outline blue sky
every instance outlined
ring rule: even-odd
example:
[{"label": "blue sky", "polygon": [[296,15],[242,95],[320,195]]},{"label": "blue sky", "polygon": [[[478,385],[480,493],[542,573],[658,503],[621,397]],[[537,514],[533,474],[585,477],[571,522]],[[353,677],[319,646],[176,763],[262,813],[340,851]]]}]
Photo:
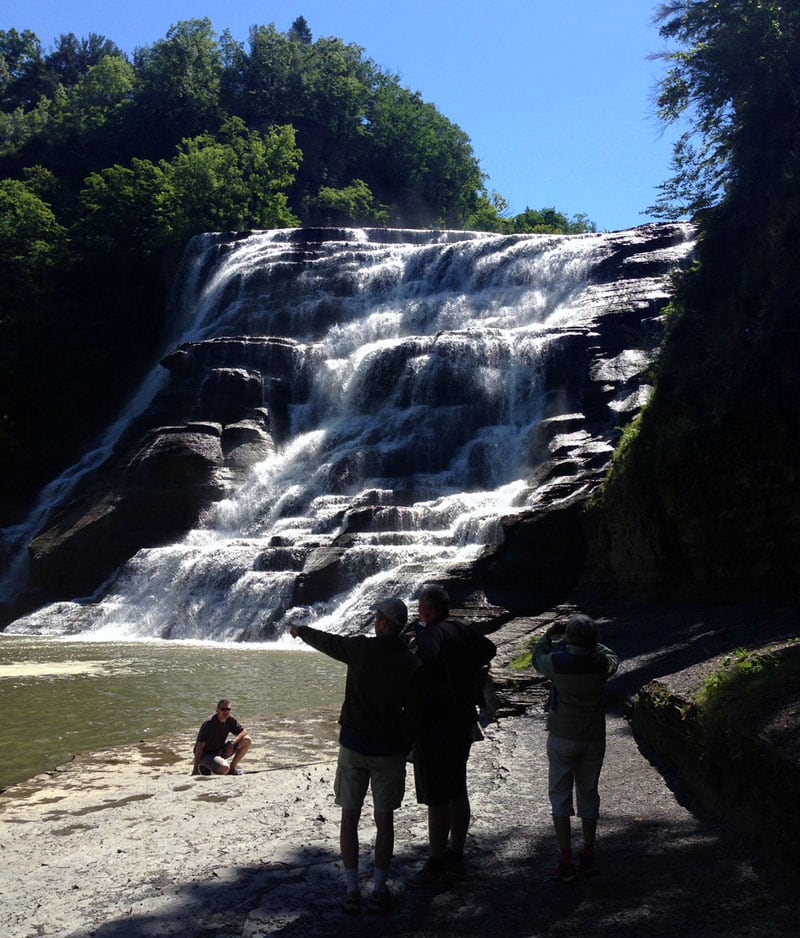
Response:
[{"label": "blue sky", "polygon": [[418,92],[466,132],[488,180],[486,184],[509,200],[513,212],[552,206],[570,216],[584,212],[602,231],[628,228],[651,220],[643,211],[657,199],[656,187],[667,178],[676,130],[662,128],[655,115],[654,90],[665,65],[648,57],[665,49],[652,22],[657,0],[429,0],[210,0],[24,0],[0,0],[0,28],[33,29],[48,50],[60,33],[71,32],[82,38],[92,31],[106,36],[127,52],[164,38],[170,26],[184,19],[209,17],[218,33],[228,28],[237,40],[246,41],[250,25],[272,23],[285,32],[297,16],[304,15],[315,38],[334,36],[359,45],[386,71],[399,74],[403,86]]}]

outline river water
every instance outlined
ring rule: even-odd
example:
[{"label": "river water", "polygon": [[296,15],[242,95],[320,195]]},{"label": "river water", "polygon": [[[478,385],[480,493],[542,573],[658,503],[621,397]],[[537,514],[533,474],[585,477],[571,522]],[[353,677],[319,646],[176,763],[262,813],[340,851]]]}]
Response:
[{"label": "river water", "polygon": [[4,716],[0,729],[0,790],[68,762],[76,753],[127,745],[188,729],[195,730],[224,695],[232,701],[235,713],[246,727],[279,715],[335,705],[343,698],[345,667],[318,653],[287,644],[257,645],[168,642],[98,642],[0,635],[0,708]]}]

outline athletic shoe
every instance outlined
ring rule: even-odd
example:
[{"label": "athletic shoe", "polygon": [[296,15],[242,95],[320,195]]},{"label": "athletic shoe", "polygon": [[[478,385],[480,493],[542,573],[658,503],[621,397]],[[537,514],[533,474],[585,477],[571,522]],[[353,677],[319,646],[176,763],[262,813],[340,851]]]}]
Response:
[{"label": "athletic shoe", "polygon": [[374,892],[370,895],[368,907],[371,912],[382,913],[390,912],[394,906],[394,898],[387,887],[378,892]]},{"label": "athletic shoe", "polygon": [[570,882],[576,879],[577,874],[574,866],[571,862],[567,863],[563,861],[560,861],[556,869],[552,874],[552,878],[562,882]]},{"label": "athletic shoe", "polygon": [[242,770],[238,767],[229,770],[228,775],[239,776],[243,774]]},{"label": "athletic shoe", "polygon": [[417,873],[407,881],[407,885],[413,888],[422,889],[444,889],[447,885],[447,878],[445,874],[443,863],[435,863],[430,857]]},{"label": "athletic shoe", "polygon": [[445,873],[446,877],[456,880],[464,880],[466,877],[466,870],[463,855],[458,855],[453,851],[448,849],[445,855]]},{"label": "athletic shoe", "polygon": [[209,776],[212,774],[210,769],[207,766],[201,765],[198,768],[200,775],[205,776]]},{"label": "athletic shoe", "polygon": [[585,875],[591,875],[599,873],[599,868],[594,859],[593,854],[584,850],[581,855],[578,866],[578,872]]},{"label": "athletic shoe", "polygon": [[355,915],[361,913],[362,901],[360,892],[348,892],[345,897],[342,903],[342,909],[347,914]]}]

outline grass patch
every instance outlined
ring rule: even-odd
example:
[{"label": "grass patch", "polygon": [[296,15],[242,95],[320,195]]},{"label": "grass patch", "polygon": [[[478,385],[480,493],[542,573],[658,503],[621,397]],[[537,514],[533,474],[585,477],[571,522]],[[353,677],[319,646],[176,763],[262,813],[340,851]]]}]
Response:
[{"label": "grass patch", "polygon": [[751,651],[741,648],[723,660],[721,669],[707,681],[695,700],[696,711],[705,731],[709,748],[727,741],[731,734],[740,732],[752,719],[754,715],[775,692],[789,684],[800,682],[800,640],[795,639],[788,645],[772,650]]},{"label": "grass patch", "polygon": [[512,671],[520,671],[532,667],[533,663],[533,654],[531,649],[511,661],[509,666]]}]

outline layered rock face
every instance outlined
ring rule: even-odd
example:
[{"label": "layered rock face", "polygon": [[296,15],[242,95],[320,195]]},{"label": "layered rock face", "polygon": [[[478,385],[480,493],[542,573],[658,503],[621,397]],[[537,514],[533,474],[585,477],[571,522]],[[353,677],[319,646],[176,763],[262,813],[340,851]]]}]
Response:
[{"label": "layered rock face", "polygon": [[[530,612],[558,601],[580,577],[587,547],[583,509],[604,478],[622,429],[648,398],[647,370],[660,341],[671,272],[691,255],[691,227],[661,224],[608,235],[508,237],[452,232],[307,231],[197,238],[183,303],[184,336],[158,367],[169,373],[163,389],[121,437],[111,458],[79,487],[31,543],[32,589],[44,601],[92,594],[120,569],[93,606],[85,627],[108,618],[101,596],[107,593],[128,626],[141,612],[142,577],[165,605],[144,615],[162,635],[251,639],[279,634],[289,617],[304,614],[335,629],[349,629],[380,593],[410,594],[428,579],[444,581],[460,601],[474,593],[513,612]],[[20,630],[39,628],[44,614],[15,623]]]}]

